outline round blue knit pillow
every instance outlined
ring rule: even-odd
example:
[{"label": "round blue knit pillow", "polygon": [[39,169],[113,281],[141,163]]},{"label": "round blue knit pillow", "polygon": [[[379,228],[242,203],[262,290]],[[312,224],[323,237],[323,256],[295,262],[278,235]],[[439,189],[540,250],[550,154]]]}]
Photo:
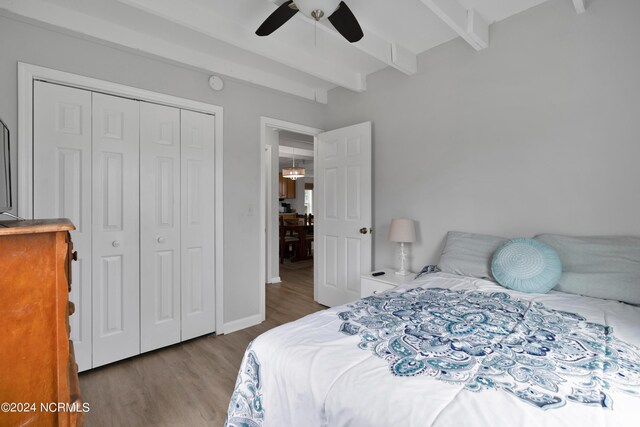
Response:
[{"label": "round blue knit pillow", "polygon": [[491,267],[493,276],[499,284],[507,288],[526,293],[546,293],[556,286],[562,274],[562,267],[560,259],[555,250],[550,246],[534,239],[524,238],[516,238],[508,241],[495,252],[492,259]]}]

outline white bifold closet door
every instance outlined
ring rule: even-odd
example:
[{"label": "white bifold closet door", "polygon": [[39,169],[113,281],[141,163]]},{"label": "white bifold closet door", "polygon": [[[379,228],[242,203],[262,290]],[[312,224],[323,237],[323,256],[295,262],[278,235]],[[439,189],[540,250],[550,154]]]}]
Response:
[{"label": "white bifold closet door", "polygon": [[92,368],[91,310],[92,298],[91,280],[92,256],[91,184],[92,167],[91,132],[91,115],[92,93],[88,91],[36,81],[34,85],[34,118],[33,175],[34,183],[33,202],[35,218],[69,218],[77,229],[71,232],[74,248],[78,253],[78,262],[73,263],[70,299],[75,305],[75,314],[69,317],[71,331],[70,336],[74,343],[75,355],[80,371]]},{"label": "white bifold closet door", "polygon": [[214,161],[215,117],[210,115],[181,110],[181,204],[182,230],[181,254],[182,256],[181,293],[182,341],[213,332],[215,328],[214,236]]},{"label": "white bifold closet door", "polygon": [[93,93],[92,121],[93,125],[92,155],[93,159],[92,188],[93,260],[93,368],[132,356],[140,353],[139,265],[139,166],[140,126],[139,102],[123,98]]},{"label": "white bifold closet door", "polygon": [[140,126],[140,171],[141,265],[141,303],[140,307],[141,329],[141,351],[143,352],[180,342],[181,338],[180,293],[181,224],[180,215],[180,109],[142,102],[140,106],[141,117]]},{"label": "white bifold closet door", "polygon": [[141,196],[141,352],[148,351],[215,331],[214,254],[214,191],[213,163],[215,122],[213,116],[142,102],[141,107],[140,187]]},{"label": "white bifold closet door", "polygon": [[215,116],[43,82],[34,82],[34,218],[62,217],[71,219],[77,229],[71,233],[80,261],[73,264],[71,300],[75,303],[76,313],[70,317],[71,334],[80,371],[86,370],[215,331],[214,198],[214,162]]}]

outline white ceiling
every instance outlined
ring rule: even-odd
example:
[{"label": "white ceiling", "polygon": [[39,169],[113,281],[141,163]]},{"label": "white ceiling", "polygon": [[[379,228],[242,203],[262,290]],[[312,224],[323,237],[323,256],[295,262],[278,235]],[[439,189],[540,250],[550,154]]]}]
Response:
[{"label": "white ceiling", "polygon": [[297,165],[305,167],[307,177],[313,177],[314,141],[314,137],[309,135],[302,134],[284,130],[278,130],[279,136],[279,165],[280,169],[291,166],[294,158]]},{"label": "white ceiling", "polygon": [[[319,23],[316,30],[313,21],[299,13],[269,37],[259,37],[254,34],[257,27],[285,0],[0,0],[0,13],[54,27],[81,36],[159,57],[208,72],[263,86],[319,102],[327,103],[327,91],[338,86],[357,91],[366,91],[366,75],[390,66],[407,75],[415,74],[417,67],[416,55],[460,36],[470,43],[469,53],[491,47],[488,28],[492,24],[548,0],[345,0],[363,27],[365,35],[362,41],[351,45],[339,35],[326,20]],[[578,11],[585,0],[564,0],[574,2]]]},{"label": "white ceiling", "polygon": [[279,134],[279,140],[281,146],[289,146],[302,148],[313,149],[314,140],[314,136],[294,132],[280,129],[281,130],[277,130]]}]

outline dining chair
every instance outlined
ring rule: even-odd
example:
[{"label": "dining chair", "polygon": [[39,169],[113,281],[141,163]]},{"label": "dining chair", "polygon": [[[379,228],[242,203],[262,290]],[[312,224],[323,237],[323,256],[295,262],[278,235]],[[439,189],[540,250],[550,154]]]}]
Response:
[{"label": "dining chair", "polygon": [[314,232],[314,228],[313,224],[314,220],[313,214],[305,214],[306,236],[307,253],[311,256],[313,254]]},{"label": "dining chair", "polygon": [[288,236],[286,232],[287,231],[282,225],[279,230],[279,251],[280,263],[282,264],[286,258],[290,258],[296,255],[299,246],[299,238],[292,236]]}]

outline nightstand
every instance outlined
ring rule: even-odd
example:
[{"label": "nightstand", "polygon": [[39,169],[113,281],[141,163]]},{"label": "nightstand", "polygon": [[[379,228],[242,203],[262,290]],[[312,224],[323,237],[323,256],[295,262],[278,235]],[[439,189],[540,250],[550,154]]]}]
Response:
[{"label": "nightstand", "polygon": [[[363,298],[383,292],[394,288],[405,283],[412,281],[417,276],[413,273],[406,276],[397,276],[394,269],[387,268],[385,269],[380,269],[361,276],[361,298]],[[372,276],[372,272],[380,272],[384,271],[385,275],[376,276]]]}]

